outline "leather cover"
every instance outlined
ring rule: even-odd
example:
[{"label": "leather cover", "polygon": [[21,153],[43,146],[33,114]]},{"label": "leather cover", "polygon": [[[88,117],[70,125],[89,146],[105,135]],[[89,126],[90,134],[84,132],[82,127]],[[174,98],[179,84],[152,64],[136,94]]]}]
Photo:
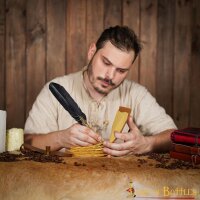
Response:
[{"label": "leather cover", "polygon": [[200,146],[192,146],[180,144],[173,143],[173,149],[172,147],[173,151],[174,151],[187,154],[196,155],[200,155]]},{"label": "leather cover", "polygon": [[200,164],[200,156],[198,155],[192,155],[178,152],[174,151],[171,151],[170,153],[170,157],[173,158],[189,162],[192,162],[194,164]]},{"label": "leather cover", "polygon": [[200,145],[200,128],[184,128],[186,129],[177,130],[173,131],[171,135],[171,140],[176,143],[189,144],[191,144]]}]

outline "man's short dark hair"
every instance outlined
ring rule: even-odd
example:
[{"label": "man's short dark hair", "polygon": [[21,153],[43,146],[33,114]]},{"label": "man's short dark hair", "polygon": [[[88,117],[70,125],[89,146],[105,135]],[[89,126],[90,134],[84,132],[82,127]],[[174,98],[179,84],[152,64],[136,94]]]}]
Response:
[{"label": "man's short dark hair", "polygon": [[97,41],[96,44],[97,51],[102,48],[104,47],[105,43],[109,41],[116,47],[122,50],[124,50],[128,51],[133,50],[135,53],[134,61],[141,50],[141,45],[138,39],[138,38],[133,30],[126,26],[114,26],[116,27],[111,27],[104,30]]}]

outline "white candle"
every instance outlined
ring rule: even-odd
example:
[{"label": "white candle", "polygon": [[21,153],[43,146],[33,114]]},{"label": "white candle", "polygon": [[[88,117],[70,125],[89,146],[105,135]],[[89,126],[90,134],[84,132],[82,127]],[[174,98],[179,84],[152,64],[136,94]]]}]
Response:
[{"label": "white candle", "polygon": [[19,128],[13,128],[8,130],[7,129],[6,138],[6,150],[9,151],[19,151],[21,146],[24,142],[24,136],[23,129]]},{"label": "white candle", "polygon": [[5,151],[6,137],[6,111],[0,110],[0,153],[4,152]]}]

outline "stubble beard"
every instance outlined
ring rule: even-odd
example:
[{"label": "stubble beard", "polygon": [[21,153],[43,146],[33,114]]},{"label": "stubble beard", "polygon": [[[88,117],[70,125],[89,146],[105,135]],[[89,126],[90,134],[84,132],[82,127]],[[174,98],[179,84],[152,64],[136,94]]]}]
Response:
[{"label": "stubble beard", "polygon": [[[115,87],[114,88],[115,84],[110,80],[108,80],[108,83],[112,86],[114,87],[110,90],[108,91],[103,90],[100,88],[96,86],[95,87],[95,77],[93,71],[92,60],[93,60],[92,58],[88,65],[87,72],[88,78],[91,85],[92,85],[96,92],[98,92],[100,94],[107,95],[110,91],[114,89]],[[97,77],[96,79],[99,80],[106,80],[102,77]]]}]

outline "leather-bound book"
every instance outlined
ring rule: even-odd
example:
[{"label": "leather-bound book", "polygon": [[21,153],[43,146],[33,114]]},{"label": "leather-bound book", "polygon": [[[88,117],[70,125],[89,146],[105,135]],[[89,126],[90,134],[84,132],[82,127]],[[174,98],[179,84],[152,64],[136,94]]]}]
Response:
[{"label": "leather-bound book", "polygon": [[173,158],[185,161],[190,162],[194,164],[200,164],[200,156],[198,155],[194,155],[186,154],[174,151],[171,151],[170,153],[170,157]]},{"label": "leather-bound book", "polygon": [[186,128],[184,129],[176,130],[171,133],[171,139],[174,143],[191,144],[196,145],[200,145],[200,128]]},{"label": "leather-bound book", "polygon": [[174,151],[182,153],[194,155],[199,155],[200,157],[200,146],[193,146],[185,145],[181,144],[173,143],[172,151]]}]

